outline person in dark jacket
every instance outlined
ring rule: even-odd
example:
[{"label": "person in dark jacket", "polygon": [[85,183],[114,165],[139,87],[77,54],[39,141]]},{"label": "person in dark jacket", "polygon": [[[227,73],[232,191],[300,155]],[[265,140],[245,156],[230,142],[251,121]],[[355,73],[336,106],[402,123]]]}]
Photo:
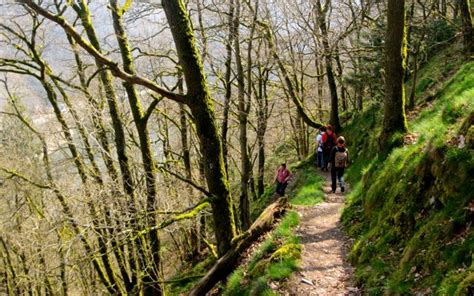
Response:
[{"label": "person in dark jacket", "polygon": [[336,135],[333,130],[331,125],[327,125],[326,130],[326,131],[322,136],[323,150],[323,154],[324,162],[322,170],[324,171],[324,170],[328,171],[328,166],[332,149],[336,146]]},{"label": "person in dark jacket", "polygon": [[341,192],[345,192],[345,184],[343,176],[344,175],[344,171],[347,166],[349,162],[349,155],[348,151],[345,147],[345,138],[341,136],[337,138],[337,144],[332,148],[329,159],[329,163],[331,168],[332,192],[335,193],[337,185],[336,180],[338,180],[341,187]]}]

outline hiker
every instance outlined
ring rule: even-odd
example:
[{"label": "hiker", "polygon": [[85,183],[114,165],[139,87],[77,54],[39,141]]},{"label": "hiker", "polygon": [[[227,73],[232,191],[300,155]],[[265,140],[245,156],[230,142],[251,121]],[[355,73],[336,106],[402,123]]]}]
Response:
[{"label": "hiker", "polygon": [[336,144],[336,135],[333,130],[331,125],[327,125],[326,130],[326,132],[322,135],[323,147],[323,152],[324,164],[322,169],[324,172],[324,170],[328,171],[328,165],[330,157],[331,152],[333,148]]},{"label": "hiker", "polygon": [[348,151],[345,147],[345,138],[341,136],[337,138],[337,144],[331,151],[329,161],[331,169],[332,189],[332,193],[335,193],[336,189],[336,176],[339,181],[341,188],[341,192],[345,192],[345,184],[343,176],[344,175],[344,171],[347,166],[349,162],[349,158]]},{"label": "hiker", "polygon": [[323,127],[320,127],[318,135],[316,136],[317,154],[317,167],[321,169],[322,169],[324,165],[323,150],[323,143],[322,139],[323,133],[324,135],[326,131],[326,127],[325,126],[321,126]]},{"label": "hiker", "polygon": [[275,179],[277,183],[276,193],[280,196],[284,196],[286,187],[287,187],[288,183],[288,181],[291,175],[290,171],[286,168],[286,164],[284,162],[277,170]]}]

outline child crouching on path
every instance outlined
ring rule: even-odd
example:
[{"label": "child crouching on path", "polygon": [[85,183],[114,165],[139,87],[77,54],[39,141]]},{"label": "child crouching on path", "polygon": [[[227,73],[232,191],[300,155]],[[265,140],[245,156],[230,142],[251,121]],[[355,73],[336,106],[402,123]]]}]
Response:
[{"label": "child crouching on path", "polygon": [[343,176],[344,175],[344,171],[347,166],[349,162],[349,158],[348,151],[345,147],[345,138],[341,136],[337,138],[337,144],[332,148],[331,153],[329,159],[330,167],[331,165],[332,192],[335,193],[337,186],[336,177],[341,187],[341,192],[345,192],[345,184]]}]

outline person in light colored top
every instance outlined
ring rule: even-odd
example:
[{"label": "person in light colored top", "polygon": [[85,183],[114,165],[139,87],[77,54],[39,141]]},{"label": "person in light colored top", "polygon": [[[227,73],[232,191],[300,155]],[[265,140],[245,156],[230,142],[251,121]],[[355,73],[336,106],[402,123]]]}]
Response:
[{"label": "person in light colored top", "polygon": [[323,145],[323,135],[324,135],[326,131],[326,127],[324,126],[322,126],[319,130],[319,131],[316,137],[317,155],[317,167],[322,169],[324,165]]},{"label": "person in light colored top", "polygon": [[285,194],[285,190],[288,184],[288,181],[291,176],[291,175],[290,171],[286,168],[286,164],[284,163],[282,164],[281,164],[276,173],[275,180],[277,184],[276,191],[276,193],[280,196],[284,196]]}]

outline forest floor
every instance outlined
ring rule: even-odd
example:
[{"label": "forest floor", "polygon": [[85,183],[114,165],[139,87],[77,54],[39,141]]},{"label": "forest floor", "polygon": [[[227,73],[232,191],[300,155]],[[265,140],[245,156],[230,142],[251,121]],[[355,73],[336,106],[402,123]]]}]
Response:
[{"label": "forest floor", "polygon": [[[300,238],[303,249],[300,268],[292,277],[286,285],[284,291],[280,291],[281,295],[361,295],[361,291],[357,288],[353,282],[353,269],[347,260],[347,256],[351,243],[341,226],[339,221],[344,203],[344,194],[340,192],[340,188],[337,189],[336,194],[331,192],[331,174],[323,171],[321,174],[325,179],[323,190],[325,193],[325,201],[314,206],[310,207],[299,206],[295,208],[300,214],[301,220],[297,233]],[[346,194],[348,188],[346,184]]]}]

